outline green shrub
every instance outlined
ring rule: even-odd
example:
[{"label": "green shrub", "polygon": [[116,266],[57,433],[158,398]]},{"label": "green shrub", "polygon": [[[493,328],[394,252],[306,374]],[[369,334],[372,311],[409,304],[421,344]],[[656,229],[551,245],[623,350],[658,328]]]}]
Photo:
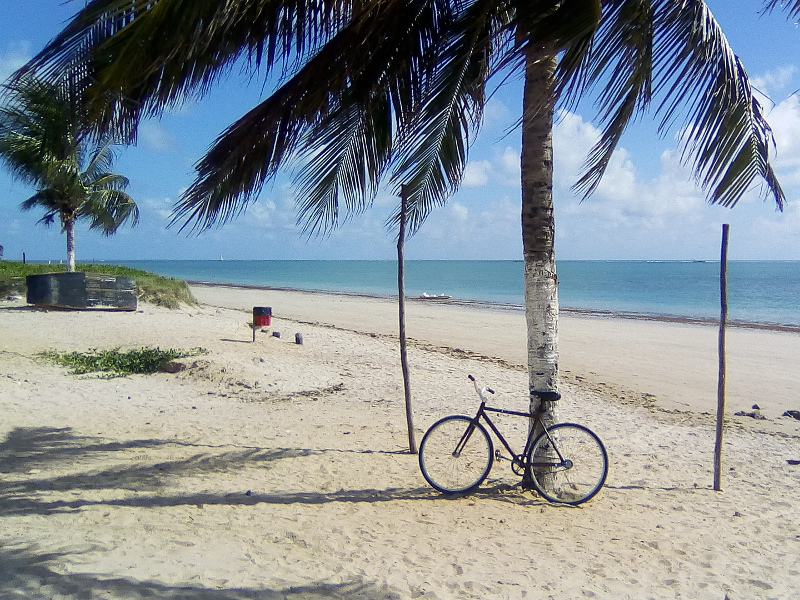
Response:
[{"label": "green shrub", "polygon": [[0,279],[0,299],[10,296],[20,295],[24,296],[26,292],[25,278],[13,277],[15,278],[4,279]]},{"label": "green shrub", "polygon": [[87,352],[70,352],[46,351],[39,354],[40,357],[70,368],[72,374],[83,374],[96,372],[105,373],[112,377],[133,374],[150,374],[164,370],[165,365],[174,359],[200,355],[208,352],[203,348],[193,348],[189,350],[169,349],[164,350],[157,348],[144,347],[136,350],[122,351],[118,349],[106,350],[91,349]]}]

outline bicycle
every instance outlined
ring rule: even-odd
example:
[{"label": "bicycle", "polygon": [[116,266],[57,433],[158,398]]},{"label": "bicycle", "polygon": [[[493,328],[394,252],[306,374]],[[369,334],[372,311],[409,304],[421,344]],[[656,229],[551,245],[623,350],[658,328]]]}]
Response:
[{"label": "bicycle", "polygon": [[[419,447],[419,463],[423,476],[433,488],[446,494],[464,494],[475,490],[487,477],[495,460],[510,460],[512,471],[526,482],[530,482],[539,494],[551,502],[578,505],[594,497],[604,485],[608,470],[608,459],[606,449],[598,436],[585,426],[572,423],[559,423],[546,428],[542,426],[542,413],[532,414],[487,406],[486,392],[495,394],[491,388],[479,388],[474,376],[468,375],[482,401],[475,416],[452,415],[435,422],[425,434]],[[489,417],[488,412],[534,419],[523,452],[517,455]],[[486,423],[513,458],[508,458],[495,451],[491,438],[481,420]],[[562,396],[557,392],[537,392],[538,396],[546,401],[556,401]]]}]

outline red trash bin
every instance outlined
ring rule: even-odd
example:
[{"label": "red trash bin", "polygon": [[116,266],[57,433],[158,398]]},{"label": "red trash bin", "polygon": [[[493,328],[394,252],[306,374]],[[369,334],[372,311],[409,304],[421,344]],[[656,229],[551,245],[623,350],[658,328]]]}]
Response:
[{"label": "red trash bin", "polygon": [[272,307],[253,307],[253,322],[254,326],[271,326]]}]

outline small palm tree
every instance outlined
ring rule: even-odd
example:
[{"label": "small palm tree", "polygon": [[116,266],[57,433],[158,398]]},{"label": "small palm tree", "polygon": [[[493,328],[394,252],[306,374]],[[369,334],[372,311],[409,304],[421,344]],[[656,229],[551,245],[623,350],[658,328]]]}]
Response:
[{"label": "small palm tree", "polygon": [[138,209],[132,198],[123,191],[129,183],[127,178],[110,172],[113,160],[110,136],[103,135],[94,144],[82,122],[82,112],[75,94],[70,92],[71,86],[51,84],[29,77],[18,79],[5,87],[5,101],[0,110],[0,159],[16,178],[35,187],[37,191],[20,205],[24,211],[40,207],[46,212],[39,222],[49,226],[58,219],[66,236],[68,271],[75,271],[75,224],[78,219],[88,220],[91,229],[98,229],[107,235],[113,234],[124,222],[129,221],[134,225],[138,222]]}]

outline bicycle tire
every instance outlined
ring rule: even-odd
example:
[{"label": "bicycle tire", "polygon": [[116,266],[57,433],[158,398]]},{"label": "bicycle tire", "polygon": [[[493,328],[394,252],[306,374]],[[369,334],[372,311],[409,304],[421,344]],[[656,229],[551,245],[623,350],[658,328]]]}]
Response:
[{"label": "bicycle tire", "polygon": [[472,422],[472,418],[459,415],[452,415],[439,420],[430,427],[421,441],[419,451],[419,465],[425,479],[434,489],[447,494],[466,493],[474,490],[483,482],[490,472],[494,458],[493,446],[490,436],[480,423],[476,423],[465,446],[459,454],[455,455],[455,449]]},{"label": "bicycle tire", "polygon": [[585,426],[571,423],[561,423],[549,427],[547,431],[565,462],[547,467],[533,467],[532,463],[536,461],[544,462],[543,457],[554,457],[557,463],[559,459],[552,449],[548,436],[543,432],[535,440],[527,456],[526,478],[530,480],[538,493],[550,502],[577,505],[587,501],[596,495],[605,483],[608,471],[608,457],[605,447],[597,435]]}]

